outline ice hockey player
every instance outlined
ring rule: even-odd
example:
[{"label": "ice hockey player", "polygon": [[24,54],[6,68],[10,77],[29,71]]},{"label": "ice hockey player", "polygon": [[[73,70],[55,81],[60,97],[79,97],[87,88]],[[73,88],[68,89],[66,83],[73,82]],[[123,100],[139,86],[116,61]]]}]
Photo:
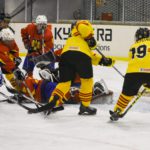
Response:
[{"label": "ice hockey player", "polygon": [[114,111],[110,111],[110,119],[114,121],[116,121],[120,118],[122,114],[125,110],[132,99],[137,95],[140,88],[143,84],[145,84],[150,85],[150,62],[149,64],[150,54],[149,52],[150,48],[150,32],[148,28],[140,28],[136,31],[135,36],[135,42],[131,47],[129,51],[129,60],[128,65],[125,76],[123,85],[122,92],[120,95],[118,100],[114,108]]},{"label": "ice hockey player", "polygon": [[19,56],[19,50],[17,45],[14,39],[14,35],[12,31],[8,28],[5,28],[1,30],[0,35],[1,40],[0,43],[0,64],[2,72],[10,82],[14,88],[16,86],[14,81],[14,77],[13,73],[19,64],[20,64],[21,60]]},{"label": "ice hockey player", "polygon": [[[68,38],[62,52],[59,65],[60,77],[60,82],[56,87],[51,96],[48,104],[44,106],[39,109],[38,108],[38,112],[57,106],[58,103],[64,103],[64,100],[67,100],[66,95],[66,94],[69,90],[71,85],[71,81],[75,79],[76,73],[80,76],[81,84],[80,89],[79,96],[81,103],[79,114],[80,115],[86,114],[89,115],[95,115],[97,110],[96,109],[89,106],[91,102],[92,96],[93,78],[93,74],[92,63],[96,65],[101,64],[99,65],[110,66],[114,63],[113,62],[111,58],[107,58],[105,59],[98,54],[94,53],[90,50],[96,48],[96,42],[94,38],[94,31],[92,26],[90,22],[86,20],[80,20],[82,21],[77,21],[73,28],[71,32],[71,37]],[[31,112],[36,114],[37,110],[33,111]]]},{"label": "ice hockey player", "polygon": [[[58,83],[55,79],[52,80],[52,78],[56,78],[55,73],[50,71],[46,69],[40,70],[40,72],[39,73],[42,79],[40,80],[27,76],[29,77],[24,76],[23,72],[19,69],[14,72],[14,73],[16,81],[17,89],[21,94],[25,94],[27,96],[31,98],[30,94],[28,92],[27,88],[29,89],[32,94],[32,95],[34,98],[34,100],[45,104],[49,102],[49,99],[53,91]],[[71,88],[66,95],[67,99],[67,103],[76,104],[80,102],[79,95],[79,88],[77,88],[74,86],[75,87],[71,87]],[[101,94],[105,92],[101,83],[100,82],[96,82],[94,85],[93,90],[93,96],[94,96],[101,93]],[[63,104],[61,103],[58,105],[60,106]],[[21,98],[20,95],[18,95],[20,99]]]},{"label": "ice hockey player", "polygon": [[[52,92],[55,88],[57,84],[56,82],[52,82],[46,79],[46,80],[41,79],[41,80],[36,79],[30,76],[25,76],[21,70],[19,69],[18,69],[14,72],[15,80],[16,78],[17,91],[20,92],[25,95],[31,98],[35,98],[33,100],[37,101],[41,103],[47,103]],[[32,96],[30,95],[31,93],[32,95]],[[30,94],[29,92],[30,90]],[[20,94],[19,96],[21,96]]]},{"label": "ice hockey player", "polygon": [[51,29],[51,24],[47,25],[47,19],[45,15],[40,15],[38,16],[37,17],[35,23],[32,23],[28,25],[24,28],[21,29],[21,32],[22,40],[26,49],[27,49],[27,54],[23,65],[23,69],[27,72],[28,76],[32,76],[34,67],[35,65],[32,59],[32,58],[40,55],[44,53],[49,51],[53,51],[53,37]]}]

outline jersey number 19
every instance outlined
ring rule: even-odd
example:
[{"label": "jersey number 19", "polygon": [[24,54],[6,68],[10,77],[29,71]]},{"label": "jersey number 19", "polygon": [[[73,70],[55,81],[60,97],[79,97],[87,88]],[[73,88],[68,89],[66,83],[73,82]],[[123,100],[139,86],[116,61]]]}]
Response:
[{"label": "jersey number 19", "polygon": [[134,57],[142,58],[146,55],[146,51],[147,47],[146,45],[140,45],[140,46],[136,48],[132,48],[130,51],[132,52],[132,59],[136,58]]}]

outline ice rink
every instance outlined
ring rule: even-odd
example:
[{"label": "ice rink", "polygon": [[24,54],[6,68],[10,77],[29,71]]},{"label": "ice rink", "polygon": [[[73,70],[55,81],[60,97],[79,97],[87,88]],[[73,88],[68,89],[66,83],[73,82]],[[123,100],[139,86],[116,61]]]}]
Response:
[{"label": "ice rink", "polygon": [[[113,104],[100,104],[94,105],[98,110],[97,115],[93,116],[78,116],[79,105],[65,105],[65,110],[63,111],[52,114],[46,117],[42,114],[27,114],[27,111],[20,107],[16,104],[0,103],[0,150],[148,150],[150,146],[150,97],[142,97],[128,113],[125,117],[117,122],[110,122],[109,117],[109,110],[112,109],[120,93],[123,83],[123,79],[113,68],[109,68],[97,66],[98,67],[94,67],[94,80],[97,81],[102,78],[106,83],[109,89],[114,92],[114,100]],[[115,65],[117,69],[118,69],[124,74],[127,66],[127,62],[117,61]],[[0,90],[7,93],[6,89],[1,86]],[[35,69],[35,77],[38,73]]]}]

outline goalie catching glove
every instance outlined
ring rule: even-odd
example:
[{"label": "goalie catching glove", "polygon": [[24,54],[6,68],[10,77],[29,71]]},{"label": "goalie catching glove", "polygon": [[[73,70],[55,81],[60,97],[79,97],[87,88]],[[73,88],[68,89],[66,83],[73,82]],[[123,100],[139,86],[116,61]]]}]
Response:
[{"label": "goalie catching glove", "polygon": [[99,65],[106,66],[108,66],[109,67],[114,65],[115,62],[116,61],[111,58],[102,57],[99,63]]}]

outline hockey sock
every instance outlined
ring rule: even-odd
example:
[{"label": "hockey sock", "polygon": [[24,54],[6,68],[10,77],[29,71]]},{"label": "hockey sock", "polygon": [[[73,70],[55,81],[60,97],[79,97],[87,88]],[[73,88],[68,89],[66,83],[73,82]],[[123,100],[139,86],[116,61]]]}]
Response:
[{"label": "hockey sock", "polygon": [[114,108],[114,111],[117,111],[117,109],[120,109],[120,114],[123,112],[128,105],[131,100],[132,100],[133,96],[127,96],[123,94],[121,94]]},{"label": "hockey sock", "polygon": [[92,92],[93,82],[93,78],[86,79],[82,78],[81,79],[81,85],[79,95],[80,101],[82,101],[83,106],[88,107],[90,105],[92,98]]}]

